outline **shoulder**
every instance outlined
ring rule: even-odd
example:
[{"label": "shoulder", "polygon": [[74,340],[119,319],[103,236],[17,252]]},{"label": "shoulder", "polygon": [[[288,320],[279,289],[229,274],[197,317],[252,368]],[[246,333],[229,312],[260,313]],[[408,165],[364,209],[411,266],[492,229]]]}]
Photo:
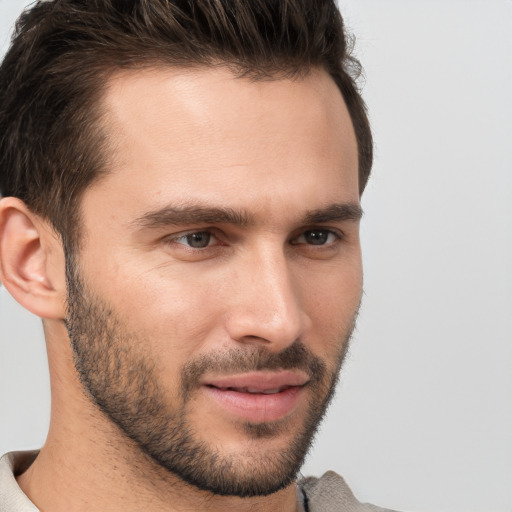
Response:
[{"label": "shoulder", "polygon": [[355,497],[343,478],[333,471],[327,471],[321,478],[309,477],[301,479],[298,483],[299,487],[303,492],[308,512],[394,512],[388,509],[385,509],[369,504],[360,503]]},{"label": "shoulder", "polygon": [[29,452],[13,452],[6,454],[0,458],[0,512],[38,512],[38,510],[22,491],[17,483],[15,475],[22,473],[25,469],[29,467],[37,455],[38,451],[31,451]]}]

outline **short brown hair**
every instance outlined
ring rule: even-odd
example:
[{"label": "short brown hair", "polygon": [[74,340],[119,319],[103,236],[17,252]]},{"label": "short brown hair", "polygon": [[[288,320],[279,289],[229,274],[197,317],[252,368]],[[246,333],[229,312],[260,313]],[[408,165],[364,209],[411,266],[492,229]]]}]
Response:
[{"label": "short brown hair", "polygon": [[239,76],[247,76],[253,79],[291,77],[305,73],[314,67],[323,67],[329,72],[342,93],[354,126],[359,152],[359,187],[362,194],[372,166],[372,138],[365,105],[355,84],[360,64],[350,55],[342,19],[334,0],[40,0],[19,18],[10,48],[0,68],[0,195],[20,197],[34,212],[48,219],[62,236],[72,241],[78,218],[78,206],[81,194],[106,168],[107,140],[102,136],[98,101],[108,77],[118,69],[134,69],[163,64],[177,66],[225,64]]}]

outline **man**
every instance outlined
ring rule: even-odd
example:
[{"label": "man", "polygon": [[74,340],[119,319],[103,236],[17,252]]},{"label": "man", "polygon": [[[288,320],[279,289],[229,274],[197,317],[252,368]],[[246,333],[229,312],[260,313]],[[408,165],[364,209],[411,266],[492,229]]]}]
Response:
[{"label": "man", "polygon": [[365,108],[350,73],[358,67],[347,51],[341,16],[332,1],[167,1],[64,0],[38,2],[20,18],[15,38],[0,70],[0,277],[17,302],[43,319],[50,369],[52,396],[51,423],[47,441],[39,453],[11,453],[0,462],[0,511],[162,510],[357,511],[380,509],[358,503],[340,476],[331,473],[297,482],[297,474],[332,395],[357,314],[361,296],[362,271],[359,239],[360,197],[371,169],[372,143]]}]

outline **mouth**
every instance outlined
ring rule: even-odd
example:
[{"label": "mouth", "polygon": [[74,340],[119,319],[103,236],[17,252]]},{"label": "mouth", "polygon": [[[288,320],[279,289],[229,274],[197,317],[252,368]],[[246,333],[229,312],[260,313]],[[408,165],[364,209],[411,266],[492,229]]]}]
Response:
[{"label": "mouth", "polygon": [[263,389],[243,387],[218,387],[211,385],[208,386],[217,389],[221,391],[232,391],[240,393],[259,394],[269,395],[274,394],[280,393],[295,386],[288,386],[280,387],[273,389]]},{"label": "mouth", "polygon": [[208,379],[203,382],[201,388],[215,406],[219,408],[224,412],[235,418],[255,423],[262,423],[276,421],[292,414],[297,407],[305,387],[310,380],[305,373],[296,371],[281,371],[279,372],[256,372]]}]

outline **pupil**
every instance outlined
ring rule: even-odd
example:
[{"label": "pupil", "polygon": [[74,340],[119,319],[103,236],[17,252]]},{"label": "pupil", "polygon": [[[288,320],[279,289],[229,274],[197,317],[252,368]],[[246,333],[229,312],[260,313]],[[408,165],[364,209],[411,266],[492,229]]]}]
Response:
[{"label": "pupil", "polygon": [[197,233],[193,233],[187,236],[187,241],[190,246],[194,248],[203,248],[207,247],[210,241],[211,235],[206,232],[199,232]]},{"label": "pupil", "polygon": [[320,231],[309,231],[305,232],[305,237],[308,243],[314,245],[321,245],[325,244],[328,238],[328,232]]}]

